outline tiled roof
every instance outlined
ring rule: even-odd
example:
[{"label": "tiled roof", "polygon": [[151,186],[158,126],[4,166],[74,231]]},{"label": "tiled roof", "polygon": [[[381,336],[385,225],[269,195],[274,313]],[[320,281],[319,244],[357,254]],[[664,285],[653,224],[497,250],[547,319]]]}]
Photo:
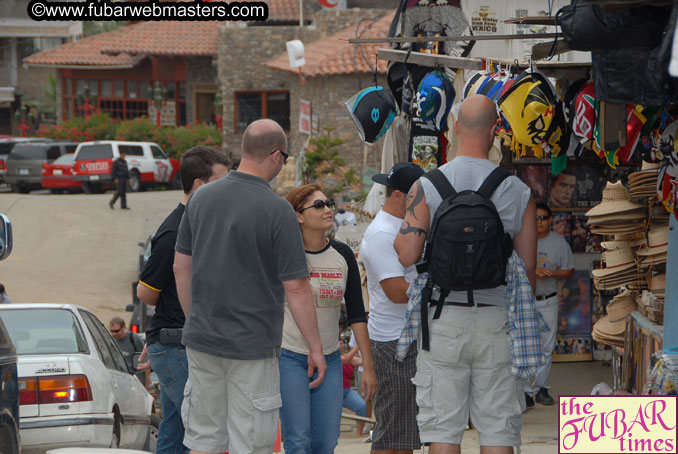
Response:
[{"label": "tiled roof", "polygon": [[[216,56],[218,44],[218,28],[224,21],[141,21],[107,32],[95,35],[29,56],[22,61],[30,65],[133,67],[147,55],[188,56]],[[299,0],[264,0],[269,6],[269,16],[267,22],[294,22],[299,20]]]},{"label": "tiled roof", "polygon": [[[305,45],[305,58],[306,64],[301,68],[304,76],[309,77],[324,75],[337,75],[354,73],[356,70],[361,73],[370,73],[374,72],[375,57],[378,53],[378,48],[386,46],[382,44],[351,44],[347,40],[358,37],[364,38],[383,37],[387,36],[388,30],[396,11],[392,11],[377,17],[375,21],[365,20],[358,24],[346,28],[326,38]],[[298,68],[290,69],[287,52],[267,62],[267,66],[276,69],[298,73]],[[387,61],[378,60],[378,73],[386,73],[387,67]]]},{"label": "tiled roof", "polygon": [[125,27],[126,31],[115,39],[109,41],[100,48],[103,53],[112,55],[125,53],[135,55],[201,56],[216,56],[218,44],[218,26],[224,22],[214,21],[150,21],[141,22]]},{"label": "tiled roof", "polygon": [[[269,16],[267,21],[272,22],[299,22],[299,0],[262,0],[269,5]],[[304,19],[309,19],[307,12],[306,10]],[[253,0],[245,0],[248,1],[255,1]]]},{"label": "tiled roof", "polygon": [[132,26],[126,27],[122,27],[109,32],[99,34],[84,38],[78,41],[64,44],[56,48],[43,51],[24,58],[23,62],[30,65],[80,66],[99,66],[122,67],[133,67],[142,60],[145,56],[133,56],[125,54],[114,55],[105,55],[101,53],[101,49],[112,41],[119,39]]}]

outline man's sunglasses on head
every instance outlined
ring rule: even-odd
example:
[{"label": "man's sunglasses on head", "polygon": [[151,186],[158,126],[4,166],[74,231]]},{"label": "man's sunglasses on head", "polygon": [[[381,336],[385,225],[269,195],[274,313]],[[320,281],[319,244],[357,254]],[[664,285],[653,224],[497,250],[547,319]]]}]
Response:
[{"label": "man's sunglasses on head", "polygon": [[301,209],[298,212],[300,213],[306,210],[311,208],[322,209],[326,207],[333,210],[335,207],[335,203],[332,198],[328,198],[328,199],[323,201],[319,199],[314,201],[312,205]]}]

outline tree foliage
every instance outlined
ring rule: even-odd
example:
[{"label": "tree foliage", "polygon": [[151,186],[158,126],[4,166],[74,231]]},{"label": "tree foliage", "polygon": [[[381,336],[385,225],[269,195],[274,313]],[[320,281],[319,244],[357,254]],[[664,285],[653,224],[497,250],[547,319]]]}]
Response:
[{"label": "tree foliage", "polygon": [[333,127],[325,126],[323,135],[310,139],[309,144],[305,151],[304,158],[303,170],[309,181],[317,181],[322,185],[327,196],[331,197],[339,193],[343,192],[359,183],[359,179],[354,170],[347,167],[346,161],[341,155],[342,149],[345,142],[342,138],[332,137]]}]

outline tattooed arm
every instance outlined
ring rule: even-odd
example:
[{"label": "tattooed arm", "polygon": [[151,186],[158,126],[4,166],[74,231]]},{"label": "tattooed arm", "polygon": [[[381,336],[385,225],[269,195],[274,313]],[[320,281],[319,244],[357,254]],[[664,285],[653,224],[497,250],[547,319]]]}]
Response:
[{"label": "tattooed arm", "polygon": [[399,232],[394,242],[394,246],[399,258],[400,263],[404,266],[408,266],[417,263],[420,259],[423,252],[424,246],[430,223],[430,213],[426,204],[425,195],[421,183],[421,179],[412,186],[407,196],[406,203],[406,211],[404,220]]}]

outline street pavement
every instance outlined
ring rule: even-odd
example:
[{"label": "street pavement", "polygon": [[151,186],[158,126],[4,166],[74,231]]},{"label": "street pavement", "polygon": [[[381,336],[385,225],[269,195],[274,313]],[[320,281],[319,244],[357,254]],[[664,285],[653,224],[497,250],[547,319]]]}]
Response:
[{"label": "street pavement", "polygon": [[[552,386],[550,393],[556,401],[558,395],[585,395],[590,394],[593,387],[600,382],[605,382],[612,386],[612,372],[610,366],[603,366],[599,360],[592,362],[562,363],[553,364],[550,381]],[[556,454],[558,450],[558,426],[557,405],[547,407],[537,404],[523,415],[523,424],[521,453],[526,454]],[[334,454],[369,454],[371,445],[363,442],[363,438],[358,439],[355,435],[354,423],[344,419],[342,423],[342,434]],[[477,432],[472,429],[465,432],[462,444],[462,453],[479,453]],[[415,451],[415,453],[428,453],[428,449],[424,451]]]}]

